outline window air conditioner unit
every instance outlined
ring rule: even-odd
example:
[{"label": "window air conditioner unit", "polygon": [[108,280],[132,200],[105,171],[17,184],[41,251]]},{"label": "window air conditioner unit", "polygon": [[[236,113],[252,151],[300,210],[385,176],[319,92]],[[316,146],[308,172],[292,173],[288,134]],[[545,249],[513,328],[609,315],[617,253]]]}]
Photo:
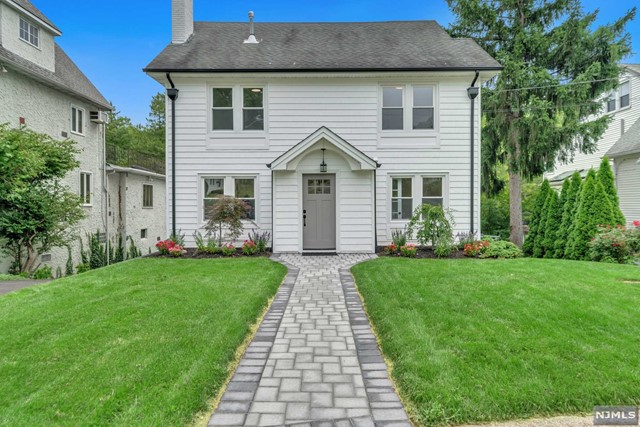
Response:
[{"label": "window air conditioner unit", "polygon": [[90,111],[90,118],[91,122],[98,124],[104,124],[108,123],[108,115],[106,112],[100,111]]}]

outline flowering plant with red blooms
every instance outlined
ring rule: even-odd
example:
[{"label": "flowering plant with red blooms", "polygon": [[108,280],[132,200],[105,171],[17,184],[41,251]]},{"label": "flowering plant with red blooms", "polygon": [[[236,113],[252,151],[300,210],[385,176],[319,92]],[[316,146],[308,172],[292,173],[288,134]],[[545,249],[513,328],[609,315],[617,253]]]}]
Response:
[{"label": "flowering plant with red blooms", "polygon": [[613,227],[606,225],[599,225],[596,234],[589,243],[591,259],[595,261],[618,263],[628,263],[638,256],[640,249],[640,228],[636,227],[632,228],[627,228],[620,225]]},{"label": "flowering plant with red blooms", "polygon": [[169,239],[166,240],[157,242],[155,246],[159,251],[160,253],[164,255],[168,255],[169,254],[171,249],[175,248],[176,246],[180,248],[181,251],[182,249],[183,248],[176,244],[173,240]]},{"label": "flowering plant with red blooms", "polygon": [[640,229],[640,220],[635,220],[634,222],[633,220],[633,224],[635,227],[639,227]]},{"label": "flowering plant with red blooms", "polygon": [[221,250],[224,256],[232,256],[236,254],[236,249],[234,245],[230,244],[226,244],[221,247]]},{"label": "flowering plant with red blooms", "polygon": [[407,244],[405,245],[400,247],[400,252],[403,257],[416,257],[418,248],[413,244]]},{"label": "flowering plant with red blooms", "polygon": [[384,252],[388,255],[392,255],[396,253],[397,252],[397,248],[395,244],[393,243],[390,244],[384,247]]},{"label": "flowering plant with red blooms", "polygon": [[481,255],[486,249],[490,247],[490,243],[488,239],[483,241],[481,239],[480,241],[476,241],[472,243],[466,243],[463,249],[465,256],[471,257],[475,257]]},{"label": "flowering plant with red blooms", "polygon": [[245,240],[242,249],[243,254],[248,256],[253,255],[258,251],[258,248],[255,242],[251,240]]}]

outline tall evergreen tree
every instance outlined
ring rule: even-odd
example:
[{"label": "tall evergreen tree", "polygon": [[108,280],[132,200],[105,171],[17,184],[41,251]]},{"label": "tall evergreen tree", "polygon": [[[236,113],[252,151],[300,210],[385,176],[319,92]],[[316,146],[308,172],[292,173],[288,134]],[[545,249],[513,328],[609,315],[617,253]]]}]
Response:
[{"label": "tall evergreen tree", "polygon": [[550,213],[550,206],[553,195],[555,192],[550,186],[543,205],[542,212],[540,216],[535,238],[534,243],[533,256],[538,258],[542,258],[545,252],[544,243],[546,232],[546,226]]},{"label": "tall evergreen tree", "polygon": [[564,187],[568,187],[562,205],[562,213],[561,224],[556,236],[554,258],[564,258],[572,224],[573,224],[581,186],[582,184],[582,179],[578,172],[574,172],[571,178],[566,179],[563,186],[563,194],[564,192]]},{"label": "tall evergreen tree", "polygon": [[625,218],[619,206],[619,200],[615,183],[615,178],[609,162],[609,158],[605,156],[602,160],[596,176],[603,186],[605,191],[609,198],[611,203],[614,220],[616,225],[625,225]]},{"label": "tall evergreen tree", "polygon": [[539,226],[544,212],[543,210],[545,202],[550,191],[552,191],[548,181],[546,179],[542,184],[536,200],[535,205],[531,213],[531,218],[529,224],[529,231],[523,246],[523,251],[525,255],[532,256],[534,252],[535,243],[538,233]]},{"label": "tall evergreen tree", "polygon": [[[504,163],[509,169],[511,241],[521,247],[523,241],[521,179],[536,176],[553,168],[556,161],[568,161],[577,150],[588,153],[595,149],[595,143],[607,128],[611,116],[606,116],[593,120],[585,120],[599,113],[602,105],[600,95],[615,87],[621,71],[617,64],[631,52],[630,36],[626,31],[626,25],[635,15],[635,8],[613,23],[594,29],[597,12],[583,13],[579,0],[446,0],[456,18],[449,30],[455,36],[471,37],[505,67],[498,77],[491,81],[483,92],[483,107],[486,124],[483,128],[483,152],[489,157],[482,160],[486,164]],[[493,173],[494,169],[484,167],[483,172]],[[492,182],[491,176],[485,177],[484,182]]]},{"label": "tall evergreen tree", "polygon": [[581,193],[580,200],[574,225],[570,236],[567,257],[571,259],[580,260],[588,259],[589,243],[596,233],[598,225],[613,225],[614,221],[613,214],[610,201],[600,181],[597,179],[595,171],[591,169],[586,177]]},{"label": "tall evergreen tree", "polygon": [[542,246],[543,248],[543,258],[555,258],[555,241],[561,224],[562,216],[562,206],[560,202],[560,198],[556,192],[552,191],[549,198],[548,207],[544,232],[544,237]]}]

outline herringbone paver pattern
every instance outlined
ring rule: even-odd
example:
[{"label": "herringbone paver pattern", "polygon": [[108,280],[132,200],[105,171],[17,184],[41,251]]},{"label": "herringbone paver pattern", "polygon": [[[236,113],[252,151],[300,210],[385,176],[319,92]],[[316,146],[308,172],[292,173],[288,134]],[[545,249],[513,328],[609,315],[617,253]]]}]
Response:
[{"label": "herringbone paver pattern", "polygon": [[305,257],[298,255],[280,255],[279,260],[289,267],[290,272],[257,334],[246,353],[209,425],[214,426],[244,425],[249,426],[274,426],[279,425],[314,426],[380,426],[387,425],[410,426],[405,412],[392,386],[365,313],[347,267],[371,258],[370,254]]}]

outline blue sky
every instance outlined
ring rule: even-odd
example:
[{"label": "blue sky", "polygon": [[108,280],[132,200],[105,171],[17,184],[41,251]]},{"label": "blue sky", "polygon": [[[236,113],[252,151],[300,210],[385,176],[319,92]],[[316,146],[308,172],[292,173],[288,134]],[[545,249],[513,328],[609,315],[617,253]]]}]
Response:
[{"label": "blue sky", "polygon": [[[164,88],[141,71],[170,41],[171,33],[170,0],[119,0],[84,2],[73,0],[31,0],[34,4],[62,30],[63,34],[57,41],[106,97],[117,109],[137,123],[144,123],[148,112],[150,97]],[[433,19],[445,26],[453,19],[444,0],[317,0],[313,1],[275,0],[194,0],[195,18],[201,21],[246,21],[248,10],[255,10],[257,22],[367,21]],[[583,0],[583,7],[588,11],[600,8],[599,23],[611,22],[637,4],[639,0]],[[640,63],[640,17],[628,27],[633,37],[634,55],[625,62]]]}]

